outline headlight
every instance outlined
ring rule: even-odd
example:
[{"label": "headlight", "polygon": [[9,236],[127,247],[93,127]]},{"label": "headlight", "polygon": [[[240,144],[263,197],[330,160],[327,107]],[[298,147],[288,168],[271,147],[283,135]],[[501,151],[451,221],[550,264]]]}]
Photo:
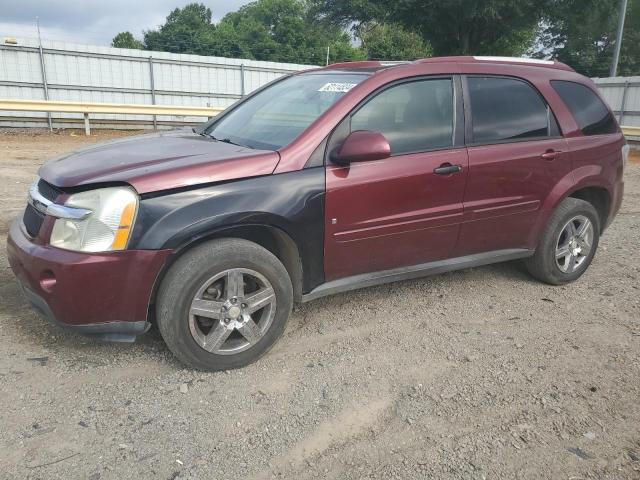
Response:
[{"label": "headlight", "polygon": [[82,220],[76,220],[60,218],[56,219],[52,232],[50,242],[52,246],[70,250],[88,252],[101,252],[125,249],[127,245],[137,210],[138,202],[138,197],[133,189],[126,187],[111,187],[72,194],[65,203],[66,206],[87,209],[93,211],[88,217]]}]

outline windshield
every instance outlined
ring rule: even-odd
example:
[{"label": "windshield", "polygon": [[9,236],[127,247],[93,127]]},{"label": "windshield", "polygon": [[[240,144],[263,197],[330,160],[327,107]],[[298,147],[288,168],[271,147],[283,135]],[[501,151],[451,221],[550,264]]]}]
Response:
[{"label": "windshield", "polygon": [[218,140],[258,149],[278,150],[292,141],[334,103],[356,85],[367,78],[367,74],[339,73],[321,74],[304,74],[289,77],[272,85],[251,97],[205,130],[205,133]]}]

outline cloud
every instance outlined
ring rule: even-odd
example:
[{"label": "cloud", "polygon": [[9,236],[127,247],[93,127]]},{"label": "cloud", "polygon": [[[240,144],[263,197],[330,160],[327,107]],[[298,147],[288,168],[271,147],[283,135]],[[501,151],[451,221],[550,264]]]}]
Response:
[{"label": "cloud", "polygon": [[[36,17],[39,17],[42,38],[84,44],[108,45],[117,33],[123,31],[130,31],[140,39],[144,30],[155,28],[162,23],[171,10],[185,5],[195,0],[46,0],[22,0],[18,1],[3,1],[2,12],[0,19],[0,37],[12,36],[19,37],[37,37]],[[200,0],[212,10],[215,21],[219,21],[225,14],[238,8],[242,5],[248,3],[248,0]]]}]

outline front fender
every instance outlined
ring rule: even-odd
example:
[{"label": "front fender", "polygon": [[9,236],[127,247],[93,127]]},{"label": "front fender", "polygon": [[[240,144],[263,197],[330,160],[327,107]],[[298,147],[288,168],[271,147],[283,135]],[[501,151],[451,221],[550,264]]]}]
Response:
[{"label": "front fender", "polygon": [[287,234],[295,243],[299,251],[305,277],[323,279],[325,172],[323,166],[282,174],[257,177],[236,181],[203,186],[183,191],[162,192],[141,198],[140,204],[129,248],[142,249],[178,249],[220,230],[245,225],[265,225],[278,228]]}]

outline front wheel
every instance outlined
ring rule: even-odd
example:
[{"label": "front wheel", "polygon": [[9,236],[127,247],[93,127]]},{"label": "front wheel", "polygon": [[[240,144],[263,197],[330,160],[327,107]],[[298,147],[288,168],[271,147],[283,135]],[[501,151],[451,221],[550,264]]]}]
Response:
[{"label": "front wheel", "polygon": [[599,243],[600,224],[599,217],[594,207],[586,201],[574,198],[567,198],[560,204],[552,215],[534,255],[525,262],[528,270],[534,277],[546,283],[554,285],[562,285],[576,280],[586,271],[594,256]]},{"label": "front wheel", "polygon": [[173,265],[161,284],[158,294],[157,307],[158,326],[162,336],[171,351],[185,364],[203,370],[224,370],[242,367],[255,361],[267,352],[284,331],[292,307],[293,295],[291,281],[285,268],[275,256],[265,249],[249,241],[238,239],[220,239],[201,245],[187,252]]}]

